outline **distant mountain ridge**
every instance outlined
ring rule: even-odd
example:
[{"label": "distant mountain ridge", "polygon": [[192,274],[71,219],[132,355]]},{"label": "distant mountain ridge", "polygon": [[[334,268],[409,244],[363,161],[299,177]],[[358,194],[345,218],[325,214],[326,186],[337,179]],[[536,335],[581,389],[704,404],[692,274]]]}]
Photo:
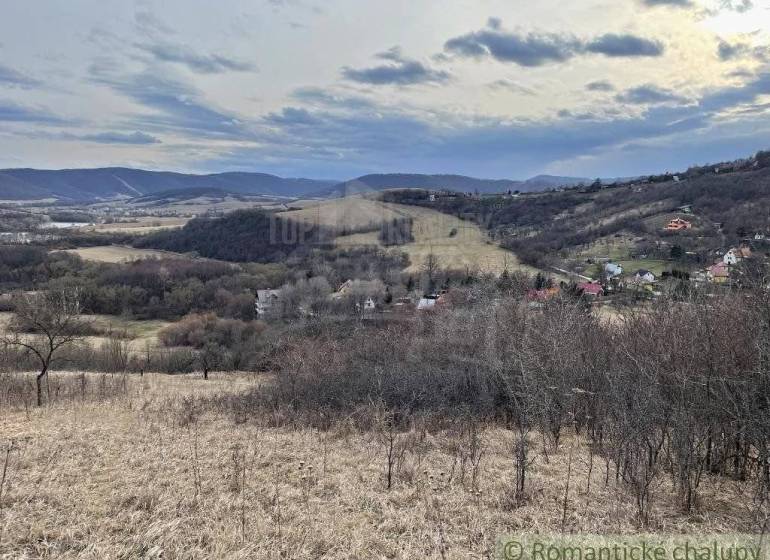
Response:
[{"label": "distant mountain ridge", "polygon": [[336,197],[363,192],[378,191],[393,188],[420,188],[452,190],[462,192],[497,193],[513,190],[526,192],[546,190],[562,186],[570,186],[591,180],[580,178],[542,175],[523,181],[503,179],[485,179],[449,174],[371,174],[344,182],[296,178],[284,178],[264,173],[234,172],[200,175],[115,167],[108,168],[49,170],[25,169],[0,169],[0,200],[24,200],[54,198],[64,201],[89,202],[122,198],[134,198],[171,193],[217,191],[223,193],[299,198],[306,197]]},{"label": "distant mountain ridge", "polygon": [[306,196],[333,185],[337,182],[296,178],[284,178],[262,173],[231,172],[202,175],[113,167],[115,168],[48,170],[24,169],[10,169],[0,170],[0,200],[20,200],[54,198],[79,202],[139,197],[173,190],[196,189],[219,189],[229,193],[294,197]]},{"label": "distant mountain ridge", "polygon": [[524,181],[501,179],[481,179],[467,176],[438,174],[433,175],[417,174],[371,174],[338,184],[331,188],[317,193],[324,196],[343,196],[365,192],[402,188],[442,189],[463,192],[478,192],[484,194],[500,193],[510,190],[516,190],[524,192],[537,191],[564,186],[571,186],[591,181],[585,178],[540,175]]}]

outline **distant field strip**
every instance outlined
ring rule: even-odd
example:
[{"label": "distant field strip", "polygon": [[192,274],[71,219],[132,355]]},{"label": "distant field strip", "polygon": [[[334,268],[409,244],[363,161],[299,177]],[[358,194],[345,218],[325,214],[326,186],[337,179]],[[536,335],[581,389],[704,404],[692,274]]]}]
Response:
[{"label": "distant field strip", "polygon": [[101,246],[73,249],[62,251],[70,253],[76,254],[85,260],[97,262],[118,263],[128,262],[141,259],[150,258],[163,258],[174,257],[183,258],[181,254],[166,251],[147,249],[140,249],[122,246],[112,245],[108,246]]}]

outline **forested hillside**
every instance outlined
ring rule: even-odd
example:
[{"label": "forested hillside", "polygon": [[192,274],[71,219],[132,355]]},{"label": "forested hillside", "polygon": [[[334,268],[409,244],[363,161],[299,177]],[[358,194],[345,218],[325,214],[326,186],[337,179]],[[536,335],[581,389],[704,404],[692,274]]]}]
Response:
[{"label": "forested hillside", "polygon": [[306,252],[313,248],[331,247],[332,234],[317,225],[296,223],[273,214],[259,210],[239,210],[220,218],[200,218],[192,220],[181,229],[158,232],[139,239],[135,243],[135,247],[152,248],[184,253],[194,252],[203,257],[239,262],[278,262],[297,252]]},{"label": "forested hillside", "polygon": [[674,234],[662,231],[666,220],[678,215],[688,215],[695,226],[691,231],[676,233],[676,241],[684,250],[705,251],[738,241],[749,235],[770,233],[770,168],[760,168],[749,171],[684,175],[677,181],[672,178],[659,182],[629,183],[616,186],[595,185],[553,192],[507,197],[438,196],[431,200],[428,191],[406,190],[385,192],[383,200],[426,206],[476,222],[488,229],[493,237],[515,252],[528,264],[541,265],[557,256],[559,252],[587,245],[597,240],[622,233],[633,235],[643,244],[672,238]]}]

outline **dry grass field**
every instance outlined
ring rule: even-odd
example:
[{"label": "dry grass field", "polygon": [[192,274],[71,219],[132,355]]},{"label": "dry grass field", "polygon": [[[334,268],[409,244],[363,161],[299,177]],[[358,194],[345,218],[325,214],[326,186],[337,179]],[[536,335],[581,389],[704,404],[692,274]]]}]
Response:
[{"label": "dry grass field", "polygon": [[[416,241],[398,247],[408,254],[412,264],[407,271],[418,272],[428,253],[437,255],[441,266],[458,270],[468,267],[488,272],[501,273],[506,267],[510,270],[521,269],[534,273],[535,269],[519,264],[516,256],[493,243],[478,225],[428,208],[381,202],[354,196],[314,205],[309,205],[301,210],[289,211],[286,216],[331,227],[352,228],[381,223],[396,218],[410,217],[414,219],[413,233]],[[377,231],[340,236],[336,242],[340,246],[380,245]]]},{"label": "dry grass field", "polygon": [[[632,494],[610,474],[608,482],[602,457],[590,458],[584,439],[568,435],[556,450],[546,449],[537,434],[531,434],[532,461],[525,499],[517,503],[513,497],[512,433],[494,427],[480,432],[481,460],[475,473],[458,461],[465,444],[463,436],[451,432],[425,433],[419,430],[398,435],[397,443],[406,449],[397,464],[391,491],[385,485],[386,443],[375,433],[360,433],[342,424],[326,432],[308,429],[271,428],[266,418],[234,418],[210,403],[215,395],[236,393],[269,380],[263,377],[216,374],[208,382],[194,376],[135,376],[57,373],[51,381],[60,400],[40,409],[10,406],[0,390],[0,470],[6,470],[0,490],[0,558],[110,559],[115,558],[248,558],[271,559],[309,558],[478,559],[492,557],[496,538],[503,533],[568,532],[638,532]],[[647,531],[678,533],[729,532],[749,529],[751,500],[740,483],[703,481],[703,510],[718,513],[682,515],[665,476],[653,491],[654,507]],[[0,385],[9,387],[19,376],[5,374]]]},{"label": "dry grass field", "polygon": [[378,225],[382,223],[403,216],[400,212],[392,207],[394,205],[358,196],[352,196],[313,204],[309,204],[300,210],[293,210],[281,215],[292,219],[334,228],[353,228],[367,226],[371,224]]},{"label": "dry grass field", "polygon": [[110,245],[64,250],[77,255],[84,259],[97,262],[118,263],[123,263],[148,258],[166,258],[171,257],[184,258],[179,254],[161,250],[145,249],[114,245]]},{"label": "dry grass field", "polygon": [[117,222],[109,224],[97,224],[80,228],[81,231],[90,231],[108,233],[122,233],[145,234],[167,229],[175,229],[183,227],[190,218],[178,217],[157,217],[148,216],[135,218],[136,221],[124,222]]}]

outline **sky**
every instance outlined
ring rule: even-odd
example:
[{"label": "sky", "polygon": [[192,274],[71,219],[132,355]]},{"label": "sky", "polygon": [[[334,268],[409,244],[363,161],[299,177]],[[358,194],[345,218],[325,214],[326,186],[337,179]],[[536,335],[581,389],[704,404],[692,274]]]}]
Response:
[{"label": "sky", "polygon": [[188,172],[258,171],[284,176],[342,180],[369,173],[455,173],[480,177],[522,179],[541,173],[585,177],[620,177],[685,169],[691,165],[734,159],[770,147],[770,0],[389,0],[385,3],[359,0],[82,0],[21,2],[0,0],[0,167],[67,168],[121,166]]}]

